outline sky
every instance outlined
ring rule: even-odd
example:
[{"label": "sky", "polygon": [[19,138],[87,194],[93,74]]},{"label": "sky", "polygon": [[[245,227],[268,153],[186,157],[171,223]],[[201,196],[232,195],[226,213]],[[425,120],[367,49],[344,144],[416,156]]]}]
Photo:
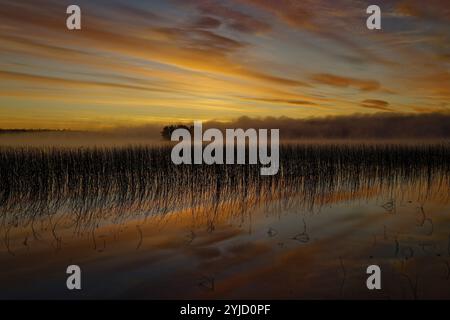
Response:
[{"label": "sky", "polygon": [[[446,0],[410,0],[370,1],[348,0],[327,1],[321,0],[163,0],[132,1],[106,0],[48,0],[18,1],[0,0],[0,128],[96,129],[123,126],[137,126],[149,123],[168,123],[197,120],[210,121],[227,121],[245,116],[250,118],[285,117],[296,119],[385,112],[405,114],[445,113],[450,111],[450,1]],[[71,31],[66,29],[66,7],[71,4],[80,5],[82,30]],[[366,26],[366,7],[375,3],[381,8],[382,30],[368,30]]]}]

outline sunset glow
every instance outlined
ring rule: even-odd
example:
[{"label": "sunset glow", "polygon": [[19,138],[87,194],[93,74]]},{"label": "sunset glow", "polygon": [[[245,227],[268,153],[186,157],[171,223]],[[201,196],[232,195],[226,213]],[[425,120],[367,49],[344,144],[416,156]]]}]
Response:
[{"label": "sunset glow", "polygon": [[131,126],[154,122],[161,123],[197,120],[228,120],[242,116],[256,117],[277,116],[300,118],[383,112],[407,113],[448,112],[450,96],[449,49],[449,28],[450,10],[449,1],[429,0],[425,7],[418,1],[378,1],[383,13],[383,30],[368,30],[365,25],[367,1],[297,1],[247,0],[215,1],[204,0],[138,1],[77,1],[82,11],[82,31],[68,31],[65,26],[67,1],[42,0],[37,7],[35,1],[6,1],[0,7],[0,128],[42,128],[93,129],[117,126]]}]

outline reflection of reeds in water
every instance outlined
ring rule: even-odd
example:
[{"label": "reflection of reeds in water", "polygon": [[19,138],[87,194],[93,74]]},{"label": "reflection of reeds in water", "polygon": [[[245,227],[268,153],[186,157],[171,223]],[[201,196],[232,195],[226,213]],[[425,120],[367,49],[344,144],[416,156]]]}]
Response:
[{"label": "reflection of reeds in water", "polygon": [[62,148],[37,149],[15,148],[0,148],[0,213],[2,229],[7,230],[16,225],[32,225],[36,219],[47,215],[64,214],[69,217],[77,228],[89,226],[93,227],[101,220],[118,221],[134,215],[164,214],[180,210],[191,210],[196,214],[208,216],[209,228],[214,229],[214,220],[223,208],[240,215],[257,206],[268,205],[275,202],[284,206],[299,205],[312,209],[341,197],[385,195],[391,198],[400,197],[425,197],[440,195],[447,201],[450,178],[450,146],[445,144],[425,145],[386,145],[363,144],[359,145],[285,145],[280,148],[280,170],[276,176],[261,176],[258,165],[173,165],[170,159],[170,146],[142,147],[70,149]]}]

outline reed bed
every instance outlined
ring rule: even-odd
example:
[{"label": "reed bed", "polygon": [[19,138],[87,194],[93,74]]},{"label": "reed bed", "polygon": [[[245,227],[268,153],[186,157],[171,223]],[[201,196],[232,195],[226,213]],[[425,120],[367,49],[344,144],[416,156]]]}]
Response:
[{"label": "reed bed", "polygon": [[341,197],[372,197],[377,194],[386,197],[425,197],[439,195],[446,202],[449,196],[450,174],[450,145],[444,143],[424,145],[374,144],[348,144],[287,144],[280,147],[280,168],[278,174],[273,176],[260,176],[260,165],[173,165],[170,158],[171,146],[142,146],[82,148],[0,148],[0,228],[7,229],[19,225],[27,225],[42,217],[61,214],[72,219],[78,228],[95,225],[102,219],[117,221],[136,215],[162,215],[182,210],[190,210],[195,214],[209,215],[211,222],[225,207],[227,212],[243,214],[256,207],[269,206],[275,204],[287,207],[295,205],[312,210]]}]

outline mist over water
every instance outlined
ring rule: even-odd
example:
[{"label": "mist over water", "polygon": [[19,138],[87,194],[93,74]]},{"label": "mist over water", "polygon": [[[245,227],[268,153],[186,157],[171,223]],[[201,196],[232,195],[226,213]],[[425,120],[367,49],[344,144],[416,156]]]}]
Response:
[{"label": "mist over water", "polygon": [[[216,128],[224,132],[227,128],[232,129],[279,129],[281,141],[301,142],[328,143],[332,141],[351,143],[358,142],[385,142],[390,143],[394,141],[414,143],[421,141],[428,143],[438,141],[450,141],[450,115],[445,113],[404,114],[385,113],[377,113],[372,115],[360,114],[319,118],[299,119],[284,117],[272,117],[258,118],[242,117],[228,121],[219,121],[211,120],[203,122],[203,129]],[[21,131],[13,133],[7,130],[0,130],[0,146],[31,146],[88,147],[140,145],[158,145],[164,143],[161,134],[162,129],[167,125],[173,125],[174,123],[149,123],[144,125],[127,127],[125,126],[100,129],[79,131],[65,130]],[[190,126],[193,122],[183,122],[184,125]]]}]

